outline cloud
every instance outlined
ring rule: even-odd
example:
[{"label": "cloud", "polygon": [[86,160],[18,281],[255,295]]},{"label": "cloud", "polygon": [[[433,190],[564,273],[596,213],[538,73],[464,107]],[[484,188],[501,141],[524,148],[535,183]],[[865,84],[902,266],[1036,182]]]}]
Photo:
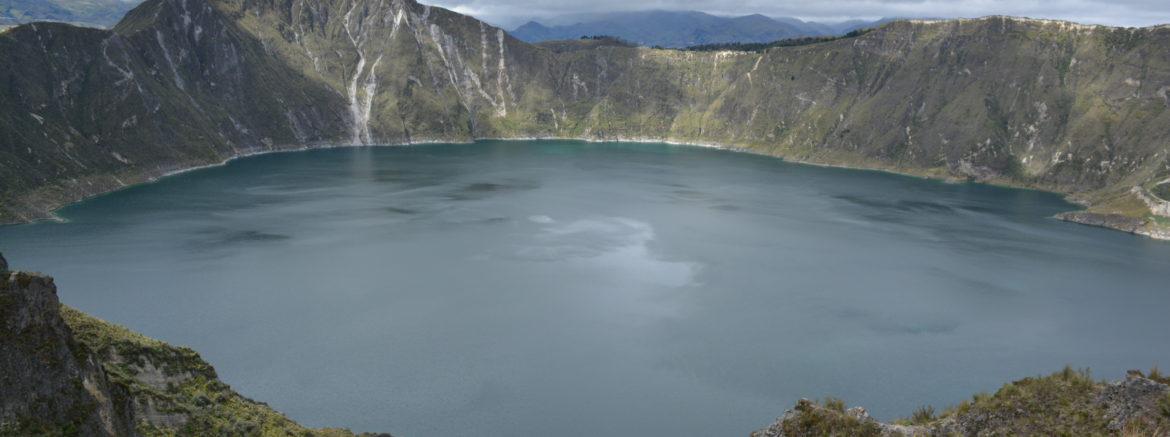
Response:
[{"label": "cloud", "polygon": [[742,15],[758,13],[770,16],[795,17],[811,21],[842,21],[850,19],[874,19],[886,17],[927,18],[977,17],[991,15],[1004,15],[1059,19],[1089,24],[1103,24],[1115,26],[1145,26],[1170,23],[1170,9],[1163,0],[964,0],[848,0],[811,2],[804,0],[594,0],[586,3],[576,0],[431,0],[432,4],[455,10],[507,28],[512,28],[530,19],[547,20],[555,16],[640,10],[696,10],[719,15]]}]

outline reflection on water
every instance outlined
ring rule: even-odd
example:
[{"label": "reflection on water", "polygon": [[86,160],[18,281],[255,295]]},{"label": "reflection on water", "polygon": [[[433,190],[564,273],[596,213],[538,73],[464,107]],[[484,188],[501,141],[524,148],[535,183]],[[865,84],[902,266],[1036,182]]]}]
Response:
[{"label": "reflection on water", "polygon": [[1170,244],[1048,219],[1071,206],[1052,194],[967,184],[956,185],[880,173],[800,166],[764,157],[707,149],[648,144],[489,141],[474,144],[325,150],[253,157],[96,198],[61,211],[72,222],[0,227],[0,248],[14,266],[55,274],[64,302],[159,338],[198,349],[234,387],[306,423],[416,436],[476,434],[486,436],[557,435],[741,435],[766,424],[800,397],[838,396],[886,418],[907,414],[922,402],[942,407],[1007,381],[1072,365],[1093,367],[1100,377],[1119,377],[1124,369],[1170,365],[1170,351],[1150,346],[1163,343]]}]

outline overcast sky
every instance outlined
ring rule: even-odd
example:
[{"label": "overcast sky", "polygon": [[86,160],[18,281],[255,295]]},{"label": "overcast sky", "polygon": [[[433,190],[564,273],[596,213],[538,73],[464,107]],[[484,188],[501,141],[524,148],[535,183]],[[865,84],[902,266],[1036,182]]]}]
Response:
[{"label": "overcast sky", "polygon": [[857,18],[870,20],[885,17],[931,17],[936,18],[977,17],[989,15],[1005,15],[1061,19],[1085,23],[1121,26],[1143,26],[1170,23],[1170,1],[1166,0],[864,0],[818,1],[814,0],[421,0],[427,3],[452,9],[509,29],[532,19],[542,20],[555,15],[653,9],[678,10],[697,10],[718,15],[742,15],[758,13],[770,16],[789,16],[811,21],[840,21]]}]

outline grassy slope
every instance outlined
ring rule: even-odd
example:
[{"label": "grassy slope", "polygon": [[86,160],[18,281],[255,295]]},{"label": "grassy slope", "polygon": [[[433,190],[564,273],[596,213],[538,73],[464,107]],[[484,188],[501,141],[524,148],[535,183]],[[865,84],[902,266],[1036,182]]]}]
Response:
[{"label": "grassy slope", "polygon": [[[1147,377],[1129,376],[1125,382],[1131,384],[1121,391],[1116,388],[1119,384],[1093,380],[1086,371],[1076,371],[1067,367],[1048,376],[1026,378],[1005,384],[995,394],[979,393],[936,416],[930,407],[920,408],[908,418],[895,420],[892,424],[881,423],[854,409],[846,410],[843,401],[830,398],[820,402],[803,400],[772,426],[753,432],[753,437],[855,436],[936,435],[1132,436],[1157,437],[1170,436],[1170,389],[1165,388],[1170,380],[1155,370]],[[1153,395],[1143,396],[1141,390],[1127,387],[1151,387]]]},{"label": "grassy slope", "polygon": [[[314,429],[303,427],[265,404],[243,397],[218,378],[213,368],[192,349],[174,346],[149,338],[125,328],[93,317],[62,304],[61,314],[79,342],[97,354],[111,381],[128,388],[138,416],[137,430],[147,436],[203,436],[208,435],[299,436],[342,437],[355,435],[347,430],[334,428]],[[143,416],[155,416],[153,421]]]}]

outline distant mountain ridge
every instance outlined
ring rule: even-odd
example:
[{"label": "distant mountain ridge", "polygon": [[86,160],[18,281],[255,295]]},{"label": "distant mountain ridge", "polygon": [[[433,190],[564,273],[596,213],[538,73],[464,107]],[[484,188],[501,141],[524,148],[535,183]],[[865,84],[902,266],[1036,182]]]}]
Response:
[{"label": "distant mountain ridge", "polygon": [[141,0],[0,0],[0,26],[16,25],[28,22],[39,21],[56,21],[95,27],[111,27],[115,24],[131,9],[141,3]]},{"label": "distant mountain ridge", "polygon": [[873,26],[891,20],[887,19],[872,21],[853,20],[840,23],[827,23],[808,22],[788,17],[774,18],[756,14],[734,17],[723,17],[696,11],[679,11],[653,10],[649,11],[621,12],[554,18],[559,21],[570,21],[575,24],[546,25],[536,21],[531,21],[511,31],[512,35],[524,41],[533,42],[578,38],[582,36],[605,35],[621,38],[643,46],[682,47],[698,45],[737,42],[746,43],[759,43],[799,37],[841,34],[860,28]]}]

